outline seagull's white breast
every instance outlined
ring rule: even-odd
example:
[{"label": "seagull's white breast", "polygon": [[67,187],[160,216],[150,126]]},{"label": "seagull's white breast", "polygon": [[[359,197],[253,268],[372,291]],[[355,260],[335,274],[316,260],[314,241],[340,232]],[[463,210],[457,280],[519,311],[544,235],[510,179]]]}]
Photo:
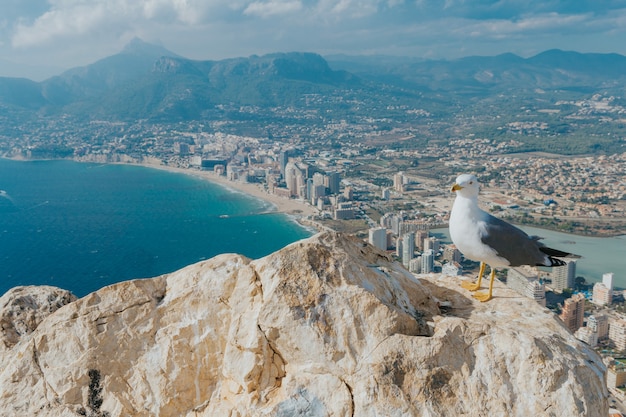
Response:
[{"label": "seagull's white breast", "polygon": [[478,207],[477,201],[457,195],[452,210],[449,223],[449,230],[452,241],[460,252],[467,258],[476,261],[483,262],[492,267],[504,267],[510,265],[507,260],[497,255],[496,251],[483,243],[481,237],[485,232],[485,221],[487,214]]}]

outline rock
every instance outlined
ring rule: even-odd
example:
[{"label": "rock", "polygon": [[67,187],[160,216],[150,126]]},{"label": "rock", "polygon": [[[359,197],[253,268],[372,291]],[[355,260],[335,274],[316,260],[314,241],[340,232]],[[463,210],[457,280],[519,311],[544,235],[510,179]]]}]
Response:
[{"label": "rock", "polygon": [[[591,350],[574,338],[551,312],[503,287],[499,288],[492,302],[476,303],[455,278],[432,275],[416,277],[373,247],[351,237],[329,232],[295,243],[257,261],[228,253],[157,278],[124,282],[103,288],[50,314],[30,333],[23,335],[2,354],[0,415],[57,416],[77,415],[104,416],[483,416],[607,416],[608,407],[602,360]],[[453,306],[444,312],[438,308],[440,300]]]},{"label": "rock", "polygon": [[76,300],[75,296],[68,291],[59,288],[48,286],[20,286],[7,291],[0,299],[0,352],[13,347],[23,337],[28,335],[34,331],[43,319],[65,305]]}]

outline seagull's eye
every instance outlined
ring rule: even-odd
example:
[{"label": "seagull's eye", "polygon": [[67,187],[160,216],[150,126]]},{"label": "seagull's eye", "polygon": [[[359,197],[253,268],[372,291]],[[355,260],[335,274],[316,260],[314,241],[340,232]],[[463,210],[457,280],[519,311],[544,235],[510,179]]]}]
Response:
[{"label": "seagull's eye", "polygon": [[473,181],[470,181],[469,184],[472,185],[473,183]]}]

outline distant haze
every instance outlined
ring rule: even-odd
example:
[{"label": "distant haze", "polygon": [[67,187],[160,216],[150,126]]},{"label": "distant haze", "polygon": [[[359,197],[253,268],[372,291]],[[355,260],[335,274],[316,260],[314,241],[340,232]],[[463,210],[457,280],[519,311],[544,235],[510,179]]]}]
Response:
[{"label": "distant haze", "polygon": [[602,1],[521,1],[449,0],[442,2],[419,0],[347,0],[336,2],[317,0],[190,0],[183,2],[175,0],[37,0],[3,0],[0,4],[0,76],[23,77],[39,81],[73,67],[86,65],[118,52],[135,36],[158,44],[182,56],[194,59],[215,60],[276,52],[306,51],[326,55],[370,55],[379,54],[441,59],[478,55],[490,56],[508,52],[527,57],[548,49],[557,49],[589,52],[626,54],[626,3],[622,0]]}]

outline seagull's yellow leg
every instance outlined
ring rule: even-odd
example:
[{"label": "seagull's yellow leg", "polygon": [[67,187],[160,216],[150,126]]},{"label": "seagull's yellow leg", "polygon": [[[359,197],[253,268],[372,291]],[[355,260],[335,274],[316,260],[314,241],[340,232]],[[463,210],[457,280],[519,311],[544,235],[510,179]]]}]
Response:
[{"label": "seagull's yellow leg", "polygon": [[495,270],[492,266],[490,276],[490,282],[489,286],[488,293],[480,292],[473,295],[474,298],[482,302],[484,302],[488,301],[492,299],[493,284],[495,279]]},{"label": "seagull's yellow leg", "polygon": [[475,291],[479,289],[481,285],[481,283],[485,268],[485,263],[481,262],[477,281],[474,283],[466,281],[462,281],[461,284],[462,287],[470,291]]}]

